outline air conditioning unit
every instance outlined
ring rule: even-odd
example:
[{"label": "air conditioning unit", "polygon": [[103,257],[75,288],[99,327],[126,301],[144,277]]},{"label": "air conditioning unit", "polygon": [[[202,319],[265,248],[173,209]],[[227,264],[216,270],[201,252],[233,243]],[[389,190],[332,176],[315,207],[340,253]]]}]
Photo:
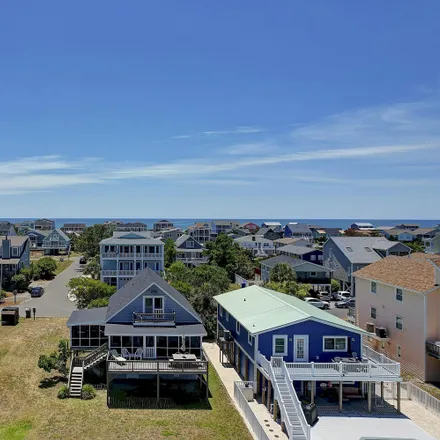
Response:
[{"label": "air conditioning unit", "polygon": [[377,337],[378,336],[380,338],[387,338],[387,328],[385,327],[376,327],[375,332]]},{"label": "air conditioning unit", "polygon": [[370,333],[375,333],[375,324],[371,322],[366,322],[366,331]]},{"label": "air conditioning unit", "polygon": [[224,333],[224,337],[225,341],[231,341],[232,339],[230,331],[225,330]]}]

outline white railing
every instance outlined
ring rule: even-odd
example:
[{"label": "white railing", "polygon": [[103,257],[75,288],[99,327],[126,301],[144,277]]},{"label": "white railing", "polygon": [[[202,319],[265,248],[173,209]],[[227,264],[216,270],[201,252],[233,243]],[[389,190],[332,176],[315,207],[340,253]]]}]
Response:
[{"label": "white railing", "polygon": [[117,254],[116,252],[105,252],[107,253],[102,253],[101,256],[103,258],[116,258]]},{"label": "white railing", "polygon": [[252,388],[254,384],[253,382],[234,382],[234,397],[239,407],[243,413],[246,419],[255,435],[258,440],[270,440],[263,427],[255,415],[240,388],[240,386],[245,386],[245,384],[252,384]]},{"label": "white railing", "polygon": [[121,276],[130,276],[135,275],[135,271],[133,270],[119,270],[118,275]]},{"label": "white railing", "polygon": [[118,272],[117,270],[102,270],[101,273],[102,276],[117,276]]},{"label": "white railing", "polygon": [[156,358],[156,349],[153,347],[144,347],[144,357],[147,359],[152,359]]},{"label": "white railing", "polygon": [[270,363],[258,350],[256,360],[258,364],[266,370],[269,375]]},{"label": "white railing", "polygon": [[293,386],[293,381],[289,374],[288,370],[287,370],[285,362],[282,362],[282,366],[283,374],[286,379],[287,384],[298,416],[299,421],[303,430],[306,440],[310,440],[311,436],[310,430],[310,426],[307,421],[305,417],[301,403],[297,395]]},{"label": "white railing", "polygon": [[407,397],[410,400],[412,400],[422,405],[428,410],[438,416],[440,416],[440,400],[436,398],[427,392],[423,390],[414,384],[407,382],[401,382],[402,391],[406,391]]}]

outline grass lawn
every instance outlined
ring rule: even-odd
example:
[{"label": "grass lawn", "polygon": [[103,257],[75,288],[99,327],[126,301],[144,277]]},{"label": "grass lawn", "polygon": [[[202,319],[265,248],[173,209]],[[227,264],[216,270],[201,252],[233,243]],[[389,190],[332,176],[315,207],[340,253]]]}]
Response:
[{"label": "grass lawn", "polygon": [[98,391],[95,400],[85,401],[77,399],[58,400],[56,396],[60,384],[45,388],[39,386],[42,379],[51,377],[37,366],[38,356],[43,353],[48,353],[55,349],[60,338],[68,335],[65,318],[40,318],[36,320],[21,320],[17,327],[0,327],[0,440],[35,440],[66,439],[125,440],[174,438],[192,440],[248,440],[252,438],[214,370],[210,369],[211,410],[130,410],[108,409],[106,405],[106,391]]},{"label": "grass lawn", "polygon": [[59,261],[59,259],[55,262],[57,262],[57,268],[55,272],[55,276],[59,274],[69,267],[73,262],[73,260],[71,259],[67,260],[66,257],[63,262]]}]

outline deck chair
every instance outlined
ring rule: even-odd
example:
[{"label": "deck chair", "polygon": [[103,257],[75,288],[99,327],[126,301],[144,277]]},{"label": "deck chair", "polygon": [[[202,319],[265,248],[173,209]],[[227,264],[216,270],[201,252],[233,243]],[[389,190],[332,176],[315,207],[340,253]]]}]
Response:
[{"label": "deck chair", "polygon": [[133,356],[132,355],[126,348],[122,348],[121,352],[122,356],[123,357],[127,359],[129,359]]},{"label": "deck chair", "polygon": [[134,354],[133,356],[135,360],[136,359],[142,360],[143,353],[143,349],[142,348],[138,348]]},{"label": "deck chair", "polygon": [[110,351],[110,352],[115,360],[119,363],[117,364],[124,364],[127,359],[121,356],[119,356],[118,352],[114,349]]}]

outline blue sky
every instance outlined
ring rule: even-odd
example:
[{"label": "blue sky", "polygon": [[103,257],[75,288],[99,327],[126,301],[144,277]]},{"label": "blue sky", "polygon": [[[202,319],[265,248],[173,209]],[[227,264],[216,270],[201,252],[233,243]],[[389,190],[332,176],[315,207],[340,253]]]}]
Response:
[{"label": "blue sky", "polygon": [[287,0],[275,3],[263,1],[171,1],[163,2],[129,1],[64,2],[44,0],[37,2],[7,2],[2,5],[0,27],[0,217],[116,217],[139,218],[159,217],[312,218],[440,218],[440,71],[438,18],[440,11],[439,1],[410,2],[373,0],[368,2],[323,1],[303,2]]}]

